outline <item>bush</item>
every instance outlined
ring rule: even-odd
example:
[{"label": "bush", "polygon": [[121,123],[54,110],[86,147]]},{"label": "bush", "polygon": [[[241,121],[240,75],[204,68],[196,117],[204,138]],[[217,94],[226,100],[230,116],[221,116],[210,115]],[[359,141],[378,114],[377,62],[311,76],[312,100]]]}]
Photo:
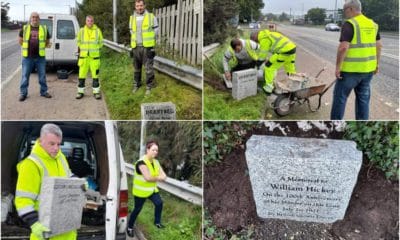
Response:
[{"label": "bush", "polygon": [[359,149],[363,151],[368,158],[371,164],[375,165],[380,169],[384,171],[387,178],[389,179],[398,180],[399,166],[398,167],[399,145],[399,127],[398,122],[374,122],[370,121],[368,122],[348,122],[345,137],[352,140],[356,141]]},{"label": "bush", "polygon": [[229,154],[234,148],[243,147],[245,136],[249,130],[254,129],[261,126],[254,122],[204,122],[203,132],[204,164],[213,164],[221,161],[225,155]]}]

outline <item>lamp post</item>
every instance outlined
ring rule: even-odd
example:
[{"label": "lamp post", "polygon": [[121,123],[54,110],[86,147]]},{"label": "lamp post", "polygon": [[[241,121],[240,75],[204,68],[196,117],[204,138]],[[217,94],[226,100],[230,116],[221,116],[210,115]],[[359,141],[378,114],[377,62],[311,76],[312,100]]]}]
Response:
[{"label": "lamp post", "polygon": [[24,19],[23,19],[25,23],[26,19],[26,6],[29,6],[26,4],[24,4]]},{"label": "lamp post", "polygon": [[69,14],[72,14],[72,10],[71,5],[65,5],[63,6],[68,6],[69,8],[69,12],[68,10]]}]

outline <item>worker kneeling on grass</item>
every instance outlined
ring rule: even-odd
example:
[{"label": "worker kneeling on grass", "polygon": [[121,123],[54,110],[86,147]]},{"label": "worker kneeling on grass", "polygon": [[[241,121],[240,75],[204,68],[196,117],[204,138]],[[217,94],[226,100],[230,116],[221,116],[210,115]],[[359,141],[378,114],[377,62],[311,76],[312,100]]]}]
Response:
[{"label": "worker kneeling on grass", "polygon": [[86,16],[86,25],[82,28],[81,28],[77,37],[77,41],[79,50],[79,58],[78,62],[79,70],[79,75],[78,92],[75,99],[80,99],[84,96],[85,82],[86,77],[89,70],[90,70],[93,81],[92,86],[93,90],[93,94],[96,99],[101,99],[100,90],[100,85],[98,77],[100,66],[100,49],[103,45],[103,38],[101,30],[94,24],[94,20],[93,16]]},{"label": "worker kneeling on grass", "polygon": [[224,54],[223,59],[223,64],[225,79],[231,81],[232,76],[232,72],[253,68],[257,65],[258,66],[262,64],[262,61],[258,61],[259,59],[257,51],[259,50],[259,45],[255,42],[249,39],[245,40],[237,38],[231,40],[230,45]]},{"label": "worker kneeling on grass", "polygon": [[285,70],[288,75],[296,73],[295,61],[296,55],[296,45],[289,39],[280,33],[276,32],[272,32],[268,30],[263,30],[261,31],[253,32],[250,39],[260,44],[260,53],[259,57],[262,59],[267,57],[268,51],[272,54],[268,60],[266,61],[264,71],[265,84],[262,89],[267,93],[272,93],[274,86],[273,82],[279,68],[284,66]]}]

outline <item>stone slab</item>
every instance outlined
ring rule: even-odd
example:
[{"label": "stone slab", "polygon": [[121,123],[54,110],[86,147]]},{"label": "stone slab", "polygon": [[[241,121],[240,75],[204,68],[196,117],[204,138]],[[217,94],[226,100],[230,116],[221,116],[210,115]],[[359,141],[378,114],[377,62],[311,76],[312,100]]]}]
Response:
[{"label": "stone slab", "polygon": [[85,182],[85,179],[73,178],[51,177],[44,177],[41,187],[39,213],[39,221],[45,226],[49,228],[52,232],[44,234],[46,238],[80,228],[81,224],[82,214],[83,207],[85,203],[85,195],[82,186]]},{"label": "stone slab", "polygon": [[225,83],[225,84],[228,89],[232,89],[232,81],[231,80],[227,80],[225,76],[225,74],[223,74],[221,75]]},{"label": "stone slab", "polygon": [[232,77],[232,97],[237,100],[240,100],[250,96],[253,96],[257,94],[257,76],[258,74],[256,69],[248,69],[246,70],[245,70],[233,72]]},{"label": "stone slab", "polygon": [[171,102],[162,102],[158,103],[145,103],[141,104],[141,110],[142,120],[176,120],[176,105]]},{"label": "stone slab", "polygon": [[253,135],[246,143],[246,159],[258,216],[262,218],[272,218],[311,222],[329,223],[343,219],[362,163],[362,153],[356,149],[356,143],[352,141],[342,140],[282,137]]}]

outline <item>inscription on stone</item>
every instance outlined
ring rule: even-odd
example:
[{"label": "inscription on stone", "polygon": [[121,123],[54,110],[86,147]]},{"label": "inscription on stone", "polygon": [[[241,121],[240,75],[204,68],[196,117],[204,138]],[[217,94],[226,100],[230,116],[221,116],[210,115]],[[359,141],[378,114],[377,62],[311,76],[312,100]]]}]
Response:
[{"label": "inscription on stone", "polygon": [[258,215],[262,218],[273,218],[326,223],[331,223],[344,217],[362,162],[362,153],[356,149],[356,142],[341,140],[317,139],[253,135],[246,143],[246,159]]},{"label": "inscription on stone", "polygon": [[163,102],[161,103],[147,103],[141,104],[141,111],[142,119],[145,120],[176,120],[176,105],[171,102]]},{"label": "inscription on stone", "polygon": [[250,96],[253,96],[257,94],[257,70],[253,69],[248,69],[241,71],[233,72],[232,77],[232,97],[235,99],[240,100]]},{"label": "inscription on stone", "polygon": [[42,182],[41,191],[39,199],[40,200],[39,215],[39,221],[45,226],[49,228],[52,232],[44,234],[46,238],[80,228],[82,216],[82,212],[85,201],[85,196],[81,186],[85,183],[85,179],[73,178],[49,177],[44,177]]}]

